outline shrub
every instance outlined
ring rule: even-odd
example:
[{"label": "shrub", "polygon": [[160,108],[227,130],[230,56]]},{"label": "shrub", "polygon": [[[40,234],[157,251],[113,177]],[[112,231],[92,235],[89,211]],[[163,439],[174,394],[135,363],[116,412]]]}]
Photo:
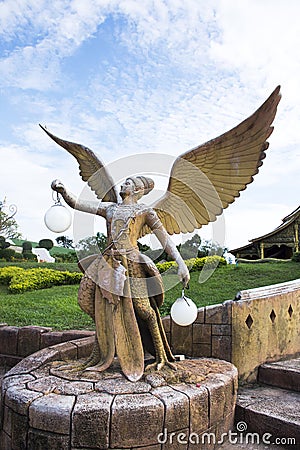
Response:
[{"label": "shrub", "polygon": [[9,247],[10,245],[10,243],[5,240],[7,239],[3,236],[0,236],[0,249],[5,249]]},{"label": "shrub", "polygon": [[13,266],[8,266],[0,269],[0,284],[8,285],[13,277],[17,274],[17,273],[25,271],[22,268]]},{"label": "shrub", "polygon": [[174,273],[176,272],[178,267],[176,262],[174,261],[165,261],[167,262],[160,263],[156,263],[156,265],[160,273],[162,273],[168,270],[170,270],[170,273]]},{"label": "shrub", "polygon": [[41,239],[39,242],[39,248],[46,248],[44,249],[50,250],[53,246],[54,244],[52,240],[50,239]]},{"label": "shrub", "polygon": [[300,252],[294,252],[292,259],[292,261],[296,262],[300,262]]},{"label": "shrub", "polygon": [[54,257],[56,262],[72,262],[77,263],[77,256],[75,251],[73,252],[74,251],[66,253],[51,252],[51,256],[53,256]]},{"label": "shrub", "polygon": [[61,271],[45,268],[21,269],[23,268],[12,266],[0,268],[0,284],[7,284],[9,292],[15,294],[27,291],[48,288],[54,285],[78,284],[82,278],[82,274],[77,272]]},{"label": "shrub", "polygon": [[7,248],[2,248],[4,249],[0,249],[0,257],[1,259],[5,259],[6,261],[10,261],[15,257],[16,253],[13,249]]},{"label": "shrub", "polygon": [[30,253],[32,250],[32,243],[28,241],[24,241],[22,245],[23,249],[22,253]]},{"label": "shrub", "polygon": [[[186,264],[190,272],[200,271],[204,266],[209,269],[214,268],[218,266],[227,264],[224,258],[217,255],[210,256],[199,258],[192,258],[185,261]],[[158,263],[156,265],[160,273],[162,273],[168,270],[170,274],[171,273],[175,273],[177,270],[177,264],[174,260],[170,262]]]},{"label": "shrub", "polygon": [[14,255],[13,255],[11,260],[13,261],[18,260],[18,261],[20,260],[24,260],[24,258],[22,254],[17,252],[16,251]]},{"label": "shrub", "polygon": [[37,256],[34,254],[30,252],[25,252],[22,254],[24,259],[30,261],[37,261]]}]

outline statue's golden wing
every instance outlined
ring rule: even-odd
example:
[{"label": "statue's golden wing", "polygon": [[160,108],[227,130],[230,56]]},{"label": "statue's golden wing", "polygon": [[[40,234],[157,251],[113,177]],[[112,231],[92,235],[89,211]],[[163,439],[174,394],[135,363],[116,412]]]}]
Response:
[{"label": "statue's golden wing", "polygon": [[91,188],[96,194],[97,198],[102,199],[102,201],[113,202],[117,203],[117,194],[113,180],[105,167],[98,157],[89,149],[83,145],[63,140],[57,137],[51,133],[41,125],[40,126],[56,143],[65,149],[76,158],[79,164],[81,178],[88,183]]},{"label": "statue's golden wing", "polygon": [[[273,131],[272,123],[275,117],[277,106],[280,100],[280,86],[278,86],[270,96],[255,113],[234,128],[219,137],[191,150],[177,158],[172,167],[167,192],[152,205],[169,234],[184,232],[190,232],[216,219],[228,205],[234,201],[253,179],[262,164],[268,144],[266,141]],[[151,230],[144,229],[142,234],[145,234]]]}]

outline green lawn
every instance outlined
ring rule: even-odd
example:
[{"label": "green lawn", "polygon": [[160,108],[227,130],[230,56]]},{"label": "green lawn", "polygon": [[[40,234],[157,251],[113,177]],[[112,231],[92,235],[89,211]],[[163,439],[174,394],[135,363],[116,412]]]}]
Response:
[{"label": "green lawn", "polygon": [[[93,329],[93,324],[89,317],[81,311],[77,303],[78,284],[71,286],[55,286],[51,288],[14,295],[8,293],[6,286],[0,286],[0,322],[15,326],[32,325],[48,326],[58,330],[69,329]],[[283,262],[256,264],[239,264],[239,266],[225,266],[218,268],[206,282],[199,284],[199,271],[191,274],[190,290],[186,291],[186,295],[194,300],[198,306],[210,305],[233,299],[238,291],[282,282],[300,278],[300,263],[287,261]],[[181,294],[181,285],[177,284],[173,289],[166,290],[165,302],[160,312],[164,315],[168,313],[170,306]],[[177,275],[170,275],[166,284],[173,282]]]}]

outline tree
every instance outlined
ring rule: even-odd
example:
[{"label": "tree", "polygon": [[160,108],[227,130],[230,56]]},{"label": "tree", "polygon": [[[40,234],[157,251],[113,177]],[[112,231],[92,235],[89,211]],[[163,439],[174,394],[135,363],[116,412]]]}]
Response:
[{"label": "tree", "polygon": [[74,247],[73,242],[74,241],[66,236],[60,236],[56,238],[56,241],[58,245],[65,248],[69,248],[73,249]]},{"label": "tree", "polygon": [[4,236],[0,236],[0,250],[3,250],[9,247],[10,245],[10,243],[6,241],[5,237]]},{"label": "tree", "polygon": [[199,249],[199,254],[200,256],[217,255],[221,256],[224,254],[225,248],[220,246],[217,242],[214,242],[210,240],[204,240],[202,243],[201,241],[201,245]]},{"label": "tree", "polygon": [[102,233],[98,232],[96,236],[92,236],[82,239],[77,243],[76,248],[77,253],[78,251],[79,259],[89,255],[100,253],[104,253],[103,252],[107,246],[107,237]]},{"label": "tree", "polygon": [[6,241],[5,237],[4,236],[0,236],[0,259],[4,259],[8,261],[10,261],[16,254],[15,250],[9,249],[10,245],[10,243]]},{"label": "tree", "polygon": [[2,201],[4,202],[0,201],[0,233],[3,237],[12,239],[21,237],[21,234],[17,231],[18,227],[18,225],[14,218],[14,216],[16,213],[16,208],[13,204],[9,207],[6,206],[6,200]]},{"label": "tree", "polygon": [[38,247],[40,248],[44,248],[48,250],[50,250],[53,246],[54,245],[52,240],[50,239],[41,239],[39,242]]},{"label": "tree", "polygon": [[32,243],[29,241],[24,241],[22,245],[23,249],[22,252],[22,256],[23,254],[24,259],[31,260],[37,260],[37,256],[32,253]]},{"label": "tree", "polygon": [[185,260],[198,257],[199,248],[201,243],[201,239],[199,235],[197,233],[192,236],[193,237],[177,247],[183,259]]}]

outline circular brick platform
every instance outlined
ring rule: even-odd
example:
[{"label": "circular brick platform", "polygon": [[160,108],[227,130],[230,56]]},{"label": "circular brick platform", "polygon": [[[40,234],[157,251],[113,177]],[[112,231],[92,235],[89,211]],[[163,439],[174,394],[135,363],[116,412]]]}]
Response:
[{"label": "circular brick platform", "polygon": [[128,381],[120,372],[117,361],[110,370],[103,373],[92,371],[85,371],[79,374],[58,370],[59,360],[70,358],[80,358],[89,353],[92,343],[91,339],[82,339],[42,350],[26,358],[5,375],[2,384],[2,427],[0,443],[2,450],[17,449],[44,450],[69,449],[73,450],[86,449],[117,449],[124,448],[149,450],[187,448],[210,448],[203,433],[214,433],[216,441],[232,427],[237,387],[237,371],[233,365],[224,361],[213,359],[195,359],[176,362],[177,371],[167,369],[161,372],[153,372],[145,375],[141,381],[134,383]]}]

